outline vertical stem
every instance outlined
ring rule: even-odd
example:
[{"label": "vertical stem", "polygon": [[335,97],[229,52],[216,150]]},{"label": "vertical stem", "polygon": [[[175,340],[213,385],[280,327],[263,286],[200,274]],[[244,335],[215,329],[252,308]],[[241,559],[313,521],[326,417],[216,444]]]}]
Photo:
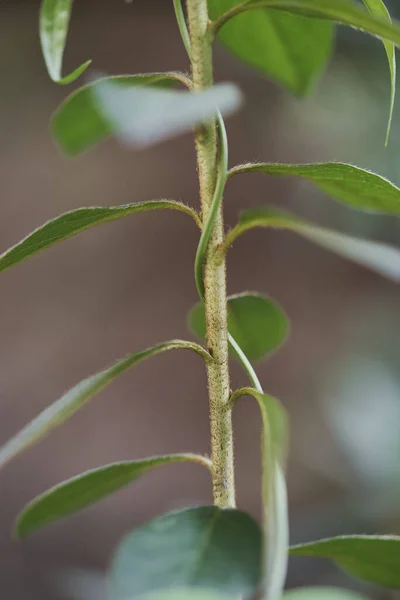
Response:
[{"label": "vertical stem", "polygon": [[[213,492],[215,505],[223,507],[235,507],[232,417],[228,405],[230,390],[228,355],[227,304],[226,289],[226,265],[224,260],[222,264],[216,265],[212,258],[215,249],[222,242],[224,234],[222,208],[216,219],[206,255],[204,266],[205,308],[207,333],[206,337],[208,350],[215,360],[207,366],[210,411],[211,445],[213,465]],[[208,17],[207,0],[187,0],[187,10],[191,49],[191,61],[194,90],[199,91],[212,85],[213,80],[212,57],[212,40],[208,27]],[[200,196],[203,221],[206,217],[213,197],[216,180],[217,142],[215,122],[199,127],[195,133],[195,140],[200,189]]]}]

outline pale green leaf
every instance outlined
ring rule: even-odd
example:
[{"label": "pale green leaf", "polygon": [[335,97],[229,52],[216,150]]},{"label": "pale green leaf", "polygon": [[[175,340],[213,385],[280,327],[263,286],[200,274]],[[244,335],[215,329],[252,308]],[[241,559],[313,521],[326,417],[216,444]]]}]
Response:
[{"label": "pale green leaf", "polygon": [[[209,589],[199,589],[187,588],[189,589],[181,588],[176,589],[158,590],[140,596],[140,600],[231,600],[229,595]],[[126,600],[132,600],[131,598]]]},{"label": "pale green leaf", "polygon": [[301,587],[303,588],[291,589],[285,592],[282,597],[282,600],[367,600],[366,596],[360,594],[352,590],[343,589],[335,587]]},{"label": "pale green leaf", "polygon": [[[51,123],[51,129],[55,139],[65,153],[69,155],[76,155],[98,142],[112,134],[114,130],[112,125],[103,114],[98,105],[95,92],[96,88],[102,80],[81,87],[66,98],[53,115]],[[187,78],[184,74],[177,72],[166,72],[164,73],[155,73],[108,77],[107,81],[128,89],[133,86],[147,86],[164,87],[179,83],[189,85]]]},{"label": "pale green leaf", "polygon": [[230,115],[238,109],[241,103],[241,95],[239,90],[235,85],[227,83],[217,84],[200,92],[196,92],[156,89],[149,87],[133,86],[129,88],[119,86],[104,78],[92,89],[104,119],[111,125],[114,134],[126,145],[139,148],[147,147],[156,143],[191,130],[195,126],[213,118],[218,111],[224,115]]},{"label": "pale green leaf", "polygon": [[[324,68],[332,50],[333,32],[333,25],[328,21],[317,20],[284,12],[262,8],[258,10],[247,11],[230,20],[219,31],[218,38],[230,51],[243,61],[284,86],[296,94],[305,94]],[[240,0],[209,0],[210,17],[216,19],[227,11],[243,2]]]},{"label": "pale green leaf", "polygon": [[280,403],[273,397],[252,388],[242,388],[232,395],[231,402],[233,403],[240,397],[244,395],[252,395],[258,403],[261,412],[263,428],[262,433],[262,490],[265,534],[264,539],[264,581],[263,585],[265,598],[279,598],[284,587],[287,569],[289,538],[289,528],[287,498],[287,492],[284,471],[288,446],[288,421],[286,412]]},{"label": "pale green leaf", "polygon": [[[390,99],[389,114],[386,137],[386,145],[388,144],[394,108],[396,89],[396,68],[395,45],[390,42],[384,41],[383,43],[387,55],[390,73],[390,82],[391,88]],[[376,15],[391,22],[390,14],[382,0],[362,0],[372,15]]]},{"label": "pale green leaf", "polygon": [[125,205],[110,207],[90,207],[73,210],[51,220],[41,226],[15,245],[0,255],[0,271],[5,270],[45,249],[50,247],[56,243],[69,238],[85,230],[109,221],[113,221],[132,214],[158,209],[174,209],[188,214],[199,224],[198,216],[192,209],[181,203],[170,200],[160,200],[156,201],[148,201]]},{"label": "pale green leaf", "polygon": [[[286,340],[289,330],[289,321],[281,307],[274,301],[258,293],[245,292],[228,297],[228,325],[230,333],[250,360],[261,360],[274,351]],[[197,303],[189,313],[189,327],[200,339],[204,339],[206,332],[204,308],[203,303]]]},{"label": "pale green leaf", "polygon": [[112,494],[121,488],[126,486],[156,467],[172,463],[191,461],[211,468],[211,462],[204,457],[194,454],[174,454],[147,458],[142,460],[128,461],[110,464],[88,471],[59,484],[37,497],[26,506],[17,519],[15,530],[17,537],[21,538],[51,523],[85,508]]},{"label": "pale green leaf", "polygon": [[130,533],[123,541],[117,551],[111,567],[110,578],[110,589],[113,600],[133,600],[145,595],[151,598],[154,592],[178,589],[182,589],[190,591],[211,590],[215,593],[227,594],[231,597],[251,597],[257,589],[260,579],[261,553],[261,531],[256,522],[246,513],[232,509],[224,509],[214,506],[203,506],[169,513],[153,520]]},{"label": "pale green leaf", "polygon": [[328,162],[330,163],[298,164],[260,163],[239,165],[230,170],[229,175],[250,172],[260,172],[273,176],[296,176],[312,182],[320,189],[341,202],[355,209],[384,214],[400,215],[400,189],[385,178],[369,171],[344,163]]},{"label": "pale green leaf", "polygon": [[266,208],[246,210],[242,213],[238,224],[228,235],[224,244],[221,248],[221,253],[225,252],[236,238],[244,232],[257,227],[267,227],[291,230],[324,248],[355,262],[397,282],[400,282],[400,250],[391,246],[382,243],[356,238],[343,234],[306,222],[287,212]]},{"label": "pale green leaf", "polygon": [[84,63],[67,76],[62,77],[62,62],[68,31],[72,6],[72,0],[41,0],[39,28],[42,51],[48,72],[52,80],[61,84],[67,84],[78,78],[86,69],[89,65],[91,60]]},{"label": "pale green leaf", "polygon": [[159,344],[142,351],[130,354],[109,368],[83,380],[67,392],[59,399],[48,407],[3,446],[0,450],[0,468],[20,453],[46,436],[55,428],[62,424],[118,376],[136,364],[150,357],[165,351],[175,349],[185,349],[193,351],[200,355],[206,362],[212,359],[204,348],[193,343],[179,340],[174,340]]},{"label": "pale green leaf", "polygon": [[290,549],[290,554],[331,559],[347,572],[352,575],[365,581],[390,588],[400,589],[400,536],[377,536],[353,535],[351,536],[341,536],[293,546]]}]

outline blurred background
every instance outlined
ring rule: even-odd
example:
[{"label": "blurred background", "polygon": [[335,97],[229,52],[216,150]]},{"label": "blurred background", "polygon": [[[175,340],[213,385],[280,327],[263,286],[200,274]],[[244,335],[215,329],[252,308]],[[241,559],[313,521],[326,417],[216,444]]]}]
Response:
[{"label": "blurred background", "polygon": [[[393,284],[287,233],[258,231],[239,240],[229,255],[229,293],[255,289],[278,300],[291,317],[291,337],[278,353],[257,368],[266,390],[281,399],[291,416],[291,454],[288,473],[292,543],[343,533],[400,533],[400,394],[399,289]],[[82,471],[110,462],[169,452],[209,452],[206,378],[201,360],[185,353],[166,353],[125,374],[55,433],[7,467],[0,475],[0,597],[9,600],[105,600],[101,577],[119,540],[130,529],[160,513],[188,505],[212,502],[208,474],[195,466],[173,465],[156,471],[114,496],[19,543],[11,539],[12,522],[26,502],[47,488]],[[0,444],[71,386],[125,354],[174,337],[188,337],[186,313],[197,300],[191,269],[199,233],[184,215],[168,211],[140,215],[96,228],[39,255],[1,275],[0,348]],[[70,90],[50,83],[41,58],[37,30],[39,1],[3,0],[0,7],[1,70],[0,119],[0,246],[1,252],[46,220],[74,207],[119,204],[165,197],[199,205],[192,137],[183,137],[141,152],[127,151],[111,140],[75,159],[65,158],[49,137],[48,118]],[[308,99],[294,99],[216,47],[215,79],[238,82],[247,99],[243,110],[227,122],[231,165],[251,160],[293,162],[337,160],[372,169],[400,184],[400,107],[397,101],[389,149],[383,148],[390,92],[385,52],[378,41],[351,30],[338,29],[335,57]],[[65,72],[90,57],[96,70],[112,74],[189,69],[169,1],[100,2],[76,1],[65,59]],[[365,216],[342,206],[303,182],[254,174],[238,177],[229,183],[225,199],[227,224],[233,225],[241,208],[274,203],[342,231],[397,244],[400,227],[396,218]],[[259,415],[255,402],[241,402],[235,413],[238,506],[260,517]],[[361,586],[326,561],[291,560],[288,585],[325,584],[364,589],[374,598],[390,598],[395,594]],[[233,386],[246,383],[238,364],[232,364]],[[398,1],[392,0],[392,14],[400,17]]]}]

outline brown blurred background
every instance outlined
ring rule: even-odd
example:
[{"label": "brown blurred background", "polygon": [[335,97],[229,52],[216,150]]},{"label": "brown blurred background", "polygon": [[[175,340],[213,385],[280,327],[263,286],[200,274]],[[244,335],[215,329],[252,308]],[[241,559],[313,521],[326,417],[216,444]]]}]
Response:
[{"label": "brown blurred background", "polygon": [[[400,466],[399,291],[395,285],[286,233],[260,231],[239,240],[229,255],[229,293],[255,289],[278,299],[291,318],[292,334],[285,347],[257,369],[266,390],[280,398],[290,412],[292,433],[289,484],[293,542],[342,533],[400,533]],[[127,530],[165,510],[212,501],[208,475],[196,466],[172,466],[156,471],[125,490],[74,517],[51,526],[24,542],[13,542],[10,531],[15,516],[27,501],[47,488],[82,471],[110,462],[166,452],[209,452],[206,384],[202,360],[185,353],[168,353],[143,364],[122,377],[70,421],[5,469],[0,475],[0,597],[9,600],[102,600],[101,577],[116,545]],[[191,269],[199,233],[187,218],[176,212],[144,214],[100,227],[67,241],[1,275],[0,348],[0,444],[76,382],[128,353],[174,337],[187,337],[186,314],[197,298]],[[37,27],[39,2],[4,0],[0,6],[1,71],[0,118],[0,250],[4,250],[46,220],[74,207],[117,204],[167,197],[198,205],[195,158],[190,135],[142,152],[128,152],[111,140],[72,160],[63,156],[50,137],[48,118],[69,90],[49,82],[40,54]],[[281,161],[341,160],[373,169],[400,184],[400,111],[397,105],[389,149],[383,147],[390,89],[384,52],[379,43],[356,32],[339,30],[335,58],[308,100],[293,99],[217,47],[215,53],[216,79],[237,82],[246,95],[246,106],[228,124],[231,165],[250,160]],[[65,72],[90,57],[96,70],[116,74],[189,68],[173,16],[172,1],[96,2],[76,1],[65,61]],[[337,204],[302,182],[255,175],[241,175],[229,183],[225,200],[227,224],[233,224],[241,208],[272,202],[344,231],[397,244],[399,227],[397,219],[362,215]],[[236,409],[235,424],[238,497],[239,506],[259,517],[259,418],[256,406],[249,400]],[[330,584],[362,588],[328,563],[301,560],[290,563],[289,585]],[[231,365],[234,386],[246,382],[238,366]],[[391,597],[377,589],[366,589],[374,597]]]}]

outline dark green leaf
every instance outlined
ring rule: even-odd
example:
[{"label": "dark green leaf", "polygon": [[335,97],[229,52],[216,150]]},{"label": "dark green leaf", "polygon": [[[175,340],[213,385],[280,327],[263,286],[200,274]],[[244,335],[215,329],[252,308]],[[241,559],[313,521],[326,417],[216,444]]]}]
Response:
[{"label": "dark green leaf", "polygon": [[[226,23],[219,32],[218,38],[226,47],[242,60],[284,86],[296,94],[303,94],[307,92],[314,81],[324,68],[331,52],[333,37],[333,27],[332,23],[283,12],[263,8],[245,12]],[[241,4],[242,0],[209,0],[210,14],[214,20],[236,5]]]},{"label": "dark green leaf", "polygon": [[180,588],[193,590],[210,589],[217,593],[228,594],[232,597],[250,597],[255,591],[260,581],[261,549],[261,532],[256,522],[247,514],[237,510],[220,508],[215,506],[205,506],[168,513],[140,527],[126,537],[118,549],[111,568],[111,595],[114,600],[136,599],[144,594],[148,595],[155,591]]},{"label": "dark green leaf", "polygon": [[286,577],[289,539],[289,532],[287,494],[284,472],[288,443],[288,420],[286,412],[280,403],[275,398],[253,388],[242,388],[232,395],[231,402],[244,395],[251,395],[257,400],[261,413],[263,426],[262,435],[262,490],[265,534],[264,539],[264,560],[265,564],[263,585],[265,598],[280,598],[284,587]]},{"label": "dark green leaf", "polygon": [[16,535],[21,538],[46,525],[91,505],[131,483],[154,468],[171,463],[192,461],[212,468],[209,460],[201,456],[193,454],[175,454],[148,458],[143,460],[129,461],[111,464],[86,472],[61,483],[37,497],[24,508],[17,520],[15,530]]},{"label": "dark green leaf", "polygon": [[194,127],[213,118],[218,111],[223,115],[230,115],[238,109],[241,103],[241,95],[239,90],[235,85],[228,83],[221,83],[195,93],[189,91],[161,90],[148,87],[131,86],[128,90],[106,79],[97,83],[93,91],[103,116],[112,127],[113,133],[126,145],[137,148],[147,147],[169,138],[189,131]]},{"label": "dark green leaf", "polygon": [[[78,154],[113,133],[113,126],[105,117],[99,107],[95,92],[96,88],[102,80],[98,80],[75,91],[62,103],[53,116],[51,123],[52,134],[65,153],[72,155]],[[109,77],[107,81],[111,82],[126,89],[133,86],[169,86],[178,82],[187,85],[187,79],[183,74],[176,72],[168,72],[164,73],[156,73]]]},{"label": "dark green leaf", "polygon": [[[329,20],[356,28],[400,46],[400,26],[395,21],[392,25],[388,20],[369,13],[351,0],[308,0],[245,0],[222,15],[214,22],[213,29],[215,33],[228,21],[237,15],[250,10],[265,8],[283,11],[299,15]],[[214,3],[218,0],[210,0]]]},{"label": "dark green leaf", "polygon": [[[286,340],[289,332],[289,322],[285,313],[276,302],[258,293],[243,293],[228,297],[228,319],[229,331],[246,355],[251,360],[261,360],[274,351]],[[194,306],[189,315],[189,327],[200,339],[204,339],[206,333],[204,307],[201,302]]]},{"label": "dark green leaf", "polygon": [[177,349],[187,349],[195,352],[201,356],[207,361],[212,358],[202,347],[190,342],[178,340],[172,340],[149,348],[143,351],[130,354],[109,368],[83,380],[67,392],[59,399],[47,408],[2,447],[0,449],[0,467],[32,445],[39,441],[54,429],[68,419],[84,405],[118,376],[134,365],[152,356],[168,350]]},{"label": "dark green leaf", "polygon": [[41,46],[47,69],[52,80],[61,84],[67,84],[78,78],[86,69],[89,65],[91,61],[87,61],[76,69],[70,74],[64,77],[61,76],[63,54],[65,47],[72,7],[72,0],[42,0],[40,12],[40,22],[39,26]]},{"label": "dark green leaf", "polygon": [[166,200],[158,201],[148,201],[113,207],[93,207],[76,209],[49,221],[34,231],[21,241],[0,255],[0,271],[5,270],[62,240],[67,239],[85,230],[102,223],[115,220],[136,213],[158,209],[174,209],[188,214],[199,224],[197,213],[182,203]]},{"label": "dark green leaf", "polygon": [[350,207],[360,210],[386,214],[400,215],[400,189],[386,179],[369,171],[345,163],[325,163],[288,165],[288,164],[261,163],[240,165],[231,169],[229,175],[257,171],[274,176],[296,176],[310,181],[323,191]]},{"label": "dark green leaf", "polygon": [[326,558],[333,560],[348,573],[365,581],[391,588],[400,588],[400,537],[392,536],[376,536],[354,535],[352,536],[342,536],[294,546],[290,548],[291,555],[299,555]]},{"label": "dark green leaf", "polygon": [[284,593],[282,597],[283,600],[367,600],[367,598],[357,592],[350,590],[333,587],[304,587],[296,589],[291,589]]},{"label": "dark green leaf", "polygon": [[322,247],[335,253],[345,258],[353,261],[397,282],[400,282],[400,250],[385,244],[352,237],[306,222],[289,213],[269,208],[245,210],[241,215],[239,223],[230,233],[226,243],[226,248],[242,233],[256,227],[267,227],[291,230]]},{"label": "dark green leaf", "polygon": [[[396,90],[396,68],[395,45],[392,43],[385,41],[383,42],[387,56],[390,73],[390,80],[391,88],[390,101],[389,114],[386,137],[386,145],[388,144],[393,114]],[[387,20],[389,22],[391,22],[391,17],[383,1],[381,0],[362,0],[368,9],[372,14]]]}]

